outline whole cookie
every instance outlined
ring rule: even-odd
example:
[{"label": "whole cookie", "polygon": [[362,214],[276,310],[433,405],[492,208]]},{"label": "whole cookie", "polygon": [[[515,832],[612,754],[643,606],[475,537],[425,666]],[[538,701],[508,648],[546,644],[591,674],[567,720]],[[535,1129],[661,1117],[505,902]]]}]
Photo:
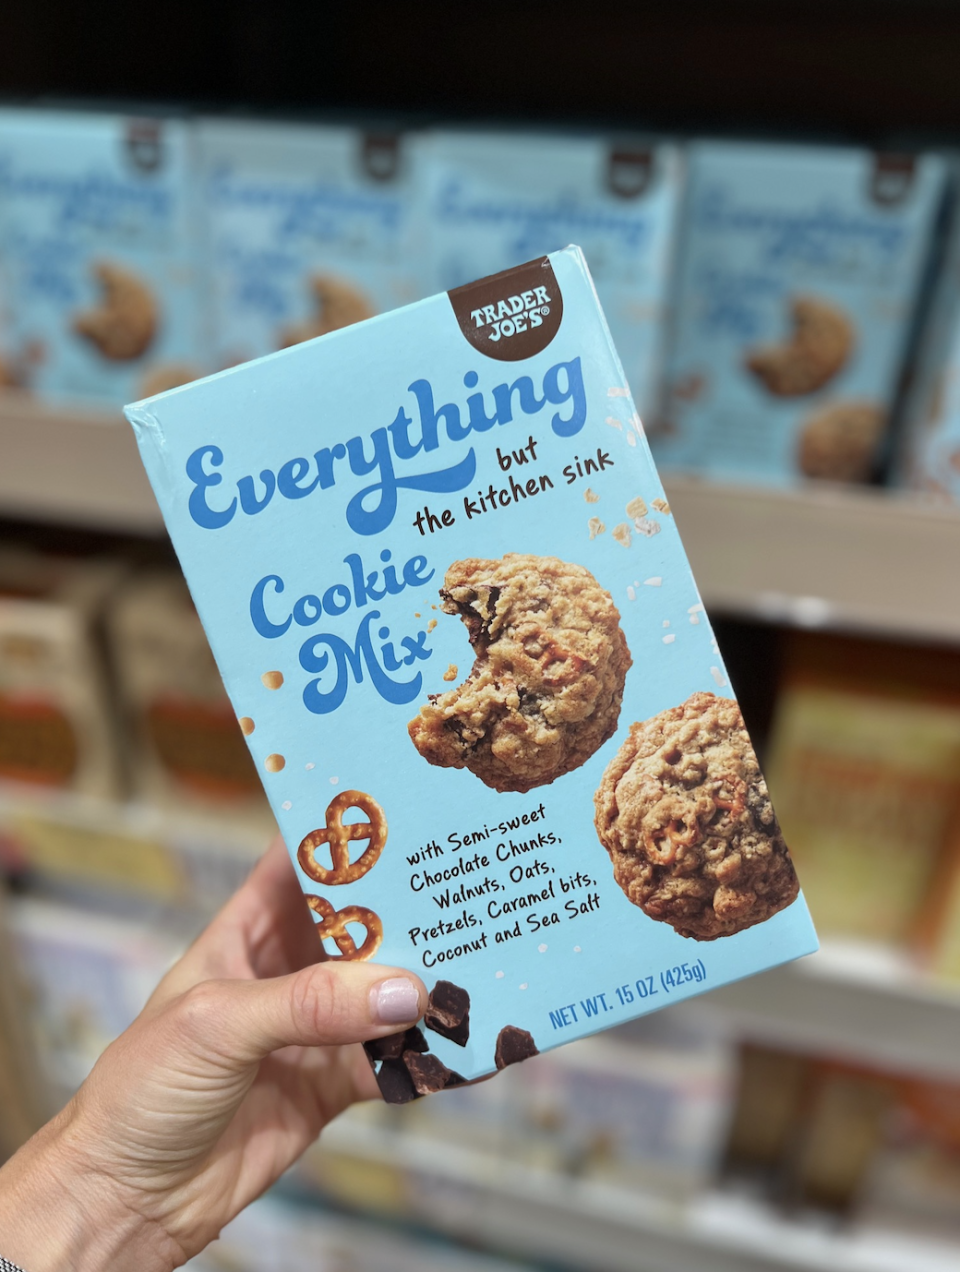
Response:
[{"label": "whole cookie", "polygon": [[797,462],[800,471],[808,477],[847,482],[861,482],[869,480],[886,420],[885,412],[870,402],[833,402],[804,421],[799,437]]},{"label": "whole cookie", "polygon": [[407,728],[421,756],[434,765],[469,770],[494,790],[523,792],[550,782],[583,764],[616,730],[626,673],[632,661],[613,600],[586,568],[550,557],[507,553],[501,560],[466,559],[449,566],[441,593],[444,613],[459,615],[465,621],[476,659],[468,677],[459,687],[431,698]]},{"label": "whole cookie", "polygon": [[146,283],[131,271],[109,260],[95,264],[92,271],[101,288],[102,295],[98,304],[76,315],[72,324],[75,333],[91,342],[103,357],[112,361],[127,361],[141,357],[154,341],[159,324],[158,308],[152,292]]},{"label": "whole cookie", "polygon": [[311,277],[310,286],[315,308],[315,314],[304,321],[287,326],[281,333],[281,347],[286,347],[327,334],[371,317],[376,312],[363,293],[346,281],[331,275],[319,274]]},{"label": "whole cookie", "polygon": [[772,395],[783,397],[801,396],[817,391],[835,376],[849,360],[855,345],[854,330],[846,315],[832,303],[814,296],[797,296],[790,303],[792,331],[784,342],[757,347],[746,355],[745,365]]},{"label": "whole cookie", "polygon": [[629,899],[653,919],[668,923],[682,936],[704,941],[731,935],[766,920],[790,904],[798,895],[799,885],[736,701],[698,692],[682,704],[632,726],[624,744],[606,770],[595,798],[597,832],[613,863],[614,877]]}]

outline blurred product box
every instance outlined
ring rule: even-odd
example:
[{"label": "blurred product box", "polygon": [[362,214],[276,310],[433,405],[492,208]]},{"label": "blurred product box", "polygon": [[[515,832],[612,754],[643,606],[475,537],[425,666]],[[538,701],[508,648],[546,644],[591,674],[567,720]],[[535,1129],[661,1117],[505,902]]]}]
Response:
[{"label": "blurred product box", "polygon": [[254,1203],[227,1225],[219,1239],[186,1266],[192,1272],[388,1272],[520,1272],[525,1265],[453,1247],[445,1242],[397,1228],[386,1229],[290,1203],[271,1196]]},{"label": "blurred product box", "polygon": [[141,921],[91,913],[75,907],[35,898],[11,897],[7,912],[16,974],[20,982],[24,1013],[43,1080],[53,1101],[64,1098],[80,1085],[105,1047],[133,1022],[163,974],[183,950],[184,943],[159,926],[149,927]]},{"label": "blurred product box", "polygon": [[768,1190],[775,1191],[791,1146],[804,1086],[807,1062],[800,1056],[745,1042],[739,1049],[736,1089],[732,1105],[723,1168],[724,1175],[762,1183]]},{"label": "blurred product box", "polygon": [[583,250],[641,418],[646,421],[655,404],[661,365],[683,165],[679,146],[647,139],[438,129],[425,143],[423,214],[428,229],[431,278],[429,292],[452,289],[576,242]]},{"label": "blurred product box", "polygon": [[916,948],[932,975],[960,982],[960,797],[950,815],[942,853],[916,931]]},{"label": "blurred product box", "polygon": [[659,464],[723,479],[786,487],[803,477],[862,483],[874,476],[882,456],[934,226],[945,188],[946,166],[941,157],[806,146],[706,142],[691,146],[674,325],[662,413],[653,443]]},{"label": "blurred product box", "polygon": [[423,294],[422,251],[413,197],[417,175],[417,142],[412,135],[390,130],[366,131],[357,127],[267,123],[209,119],[199,125],[207,248],[213,271],[216,366],[221,369],[332,331],[416,300]]},{"label": "blurred product box", "polygon": [[134,792],[139,799],[175,812],[228,812],[241,817],[262,819],[265,834],[272,826],[261,786],[238,723],[224,690],[203,629],[181,574],[173,570],[148,572],[130,578],[109,609],[107,622],[112,662],[131,743],[129,754]]},{"label": "blurred product box", "polygon": [[0,230],[2,234],[3,289],[11,320],[3,378],[49,401],[116,407],[132,397],[172,387],[208,371],[208,330],[200,265],[192,128],[182,120],[74,111],[9,109],[0,113]]},{"label": "blurred product box", "polygon": [[923,325],[914,375],[904,406],[901,432],[893,477],[894,484],[947,501],[960,502],[960,209],[953,207],[953,223],[945,237],[932,301]]},{"label": "blurred product box", "polygon": [[882,941],[903,941],[913,933],[960,797],[960,686],[957,657],[925,650],[899,649],[866,642],[795,636],[791,641],[772,734],[768,771],[770,789],[804,881],[804,891],[820,930]]},{"label": "blurred product box", "polygon": [[97,630],[102,610],[123,571],[110,562],[69,560],[26,551],[2,550],[0,554],[0,780],[111,798],[119,794],[119,778],[113,732]]}]

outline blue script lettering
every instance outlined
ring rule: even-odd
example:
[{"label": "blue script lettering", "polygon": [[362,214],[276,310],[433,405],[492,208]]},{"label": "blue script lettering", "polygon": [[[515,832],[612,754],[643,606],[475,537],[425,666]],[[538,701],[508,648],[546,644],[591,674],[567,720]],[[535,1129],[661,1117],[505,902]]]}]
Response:
[{"label": "blue script lettering", "polygon": [[[303,688],[303,701],[308,710],[315,714],[327,714],[335,710],[343,703],[349,687],[351,675],[356,684],[363,683],[365,667],[378,694],[388,702],[397,705],[409,703],[421,693],[422,674],[418,671],[411,680],[404,682],[393,681],[384,668],[384,662],[392,671],[411,665],[416,661],[428,659],[433,652],[425,647],[426,631],[419,631],[415,637],[404,637],[401,644],[407,653],[399,658],[389,637],[389,627],[380,627],[378,634],[383,643],[379,652],[375,649],[370,630],[371,623],[380,617],[379,610],[372,610],[361,619],[353,646],[335,634],[325,633],[310,637],[301,648],[298,660],[305,671],[318,674]],[[334,660],[336,678],[333,686],[325,692],[320,689],[321,675],[330,665],[331,655]]]}]

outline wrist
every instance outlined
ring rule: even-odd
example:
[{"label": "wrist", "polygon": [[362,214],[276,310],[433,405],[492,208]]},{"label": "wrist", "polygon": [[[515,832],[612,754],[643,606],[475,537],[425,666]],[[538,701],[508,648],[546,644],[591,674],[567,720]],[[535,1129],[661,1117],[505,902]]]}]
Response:
[{"label": "wrist", "polygon": [[72,1102],[0,1168],[0,1254],[28,1272],[107,1272],[169,1272],[183,1261],[167,1236],[121,1200],[120,1191],[93,1166],[87,1154],[77,1148],[76,1114]]}]

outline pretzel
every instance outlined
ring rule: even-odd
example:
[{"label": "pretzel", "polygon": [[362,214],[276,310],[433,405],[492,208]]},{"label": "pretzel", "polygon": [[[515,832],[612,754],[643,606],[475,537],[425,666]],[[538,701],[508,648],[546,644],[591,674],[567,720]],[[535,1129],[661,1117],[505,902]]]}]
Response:
[{"label": "pretzel", "polygon": [[[698,818],[694,817],[691,825],[687,826],[682,818],[671,819],[666,826],[644,832],[644,845],[650,858],[657,864],[666,866],[674,864],[679,848],[696,845],[703,837]],[[728,825],[734,822],[744,811],[747,786],[742,779],[725,774],[717,779],[715,789],[711,796],[716,811],[729,813]],[[711,824],[711,830],[719,830],[727,818],[721,818],[719,823]],[[729,798],[720,793],[724,786],[733,791]]]},{"label": "pretzel", "polygon": [[[370,796],[357,790],[346,790],[337,795],[327,806],[324,827],[310,832],[299,845],[297,856],[300,866],[311,879],[326,886],[354,883],[376,864],[387,838],[387,825],[383,808]],[[343,814],[352,807],[359,808],[370,820],[346,825],[342,821]],[[349,860],[349,842],[366,839],[370,841],[362,854],[354,863]],[[316,859],[315,851],[324,843],[328,844],[333,869],[321,865]]]},{"label": "pretzel", "polygon": [[[365,961],[372,957],[382,943],[383,929],[381,919],[372,911],[359,905],[350,905],[336,911],[332,904],[324,898],[314,895],[307,895],[306,900],[311,910],[321,918],[316,926],[321,942],[328,937],[333,939],[339,951],[339,955],[327,955],[327,957],[347,961]],[[349,923],[360,923],[366,928],[366,935],[362,945],[358,948],[353,938],[346,930]]]}]

